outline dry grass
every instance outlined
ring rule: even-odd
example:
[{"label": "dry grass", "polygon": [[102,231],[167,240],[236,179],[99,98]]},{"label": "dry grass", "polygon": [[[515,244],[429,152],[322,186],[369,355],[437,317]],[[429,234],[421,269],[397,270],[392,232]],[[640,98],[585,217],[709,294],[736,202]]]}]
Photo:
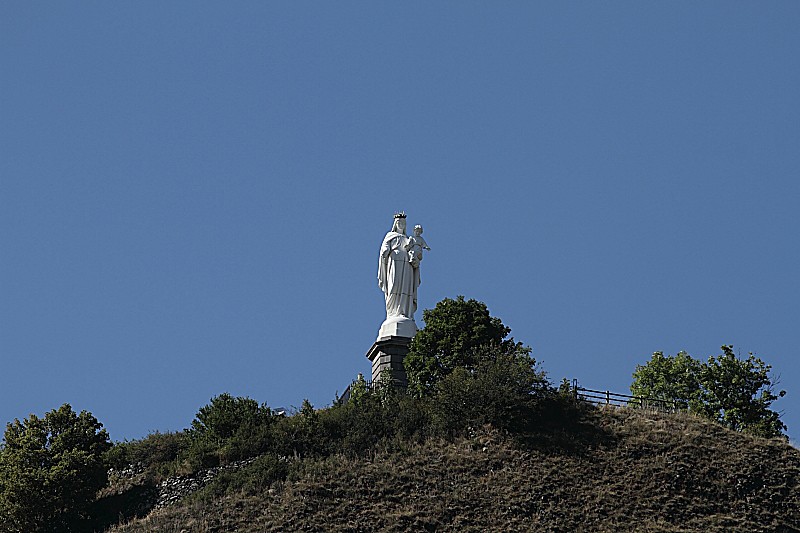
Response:
[{"label": "dry grass", "polygon": [[488,428],[453,444],[441,441],[406,445],[400,453],[383,453],[360,460],[337,457],[303,463],[284,484],[255,495],[237,494],[204,504],[192,503],[156,512],[112,530],[117,533],[166,532],[231,532],[326,531],[334,532],[393,531],[690,532],[800,532],[800,451],[781,441],[753,438],[686,414],[669,415],[625,409],[597,410],[593,420],[600,432],[566,451],[537,446],[536,439],[521,444]]}]

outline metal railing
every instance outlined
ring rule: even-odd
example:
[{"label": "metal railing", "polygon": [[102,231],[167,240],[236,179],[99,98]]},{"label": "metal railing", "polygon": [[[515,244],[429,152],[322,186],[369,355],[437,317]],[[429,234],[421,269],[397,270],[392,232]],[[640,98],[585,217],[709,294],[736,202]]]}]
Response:
[{"label": "metal railing", "polygon": [[[688,407],[684,402],[659,398],[629,395],[612,392],[608,390],[597,390],[585,388],[578,385],[577,379],[573,379],[571,389],[576,399],[582,401],[596,405],[605,405],[617,407],[625,407],[641,409],[646,409],[664,412],[672,412],[685,411]],[[356,379],[347,387],[339,398],[339,402],[344,403],[348,402],[351,396],[353,386],[359,383]],[[364,384],[367,392],[375,391],[380,386],[379,382],[364,380]]]},{"label": "metal railing", "polygon": [[577,385],[577,380],[573,380],[573,385],[572,389],[576,399],[597,405],[606,405],[618,407],[626,407],[642,409],[647,409],[665,412],[674,412],[686,410],[688,406],[683,402],[665,399],[630,395],[616,393],[606,390],[604,391],[585,388]]}]

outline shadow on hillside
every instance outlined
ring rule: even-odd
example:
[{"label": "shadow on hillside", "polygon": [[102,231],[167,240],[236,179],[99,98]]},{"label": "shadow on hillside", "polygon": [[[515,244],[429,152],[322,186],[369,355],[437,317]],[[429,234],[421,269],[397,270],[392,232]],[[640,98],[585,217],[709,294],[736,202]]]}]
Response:
[{"label": "shadow on hillside", "polygon": [[599,423],[599,413],[595,407],[587,404],[577,403],[557,397],[540,402],[538,410],[518,435],[518,441],[527,448],[550,454],[565,454],[578,456],[583,455],[598,447],[612,446],[617,440],[614,434]]},{"label": "shadow on hillside", "polygon": [[146,516],[155,505],[158,497],[158,490],[155,486],[148,484],[144,485],[134,485],[120,493],[102,497],[95,501],[91,510],[91,531],[104,531],[110,526]]}]

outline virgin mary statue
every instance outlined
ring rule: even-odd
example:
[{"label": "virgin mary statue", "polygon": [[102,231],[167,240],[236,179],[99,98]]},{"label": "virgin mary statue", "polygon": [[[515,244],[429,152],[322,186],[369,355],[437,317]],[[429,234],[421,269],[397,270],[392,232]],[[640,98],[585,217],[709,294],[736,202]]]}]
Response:
[{"label": "virgin mary statue", "polygon": [[391,230],[384,237],[380,251],[378,274],[378,284],[385,296],[386,312],[387,317],[382,326],[379,335],[379,339],[392,336],[413,337],[417,330],[413,317],[417,307],[417,289],[420,283],[419,269],[411,263],[408,251],[409,238],[406,234],[406,216],[403,212],[394,215],[394,222]]}]

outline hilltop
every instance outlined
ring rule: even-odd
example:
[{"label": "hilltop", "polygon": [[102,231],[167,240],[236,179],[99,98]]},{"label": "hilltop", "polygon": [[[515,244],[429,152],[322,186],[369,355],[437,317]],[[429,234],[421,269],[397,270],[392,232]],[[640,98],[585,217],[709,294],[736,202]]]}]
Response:
[{"label": "hilltop", "polygon": [[[0,529],[12,533],[109,531],[115,533],[167,532],[366,531],[475,531],[800,532],[800,452],[786,443],[779,414],[769,409],[774,395],[766,364],[753,357],[740,361],[727,345],[723,355],[700,364],[686,355],[654,357],[652,368],[646,365],[650,397],[631,396],[619,407],[590,405],[580,388],[565,381],[556,388],[524,345],[478,300],[446,299],[424,313],[426,326],[413,337],[401,372],[388,369],[369,384],[361,376],[327,408],[316,409],[307,401],[293,414],[223,392],[198,410],[188,429],[114,444],[90,412],[75,413],[69,405],[8,427],[0,472]],[[700,376],[704,380],[676,391],[660,390],[660,385]],[[655,406],[689,410],[676,412],[652,411]],[[681,362],[703,372],[683,372]],[[684,398],[682,389],[703,393]]]},{"label": "hilltop", "polygon": [[[287,479],[262,486],[205,490],[205,497],[193,498],[111,529],[115,533],[161,532],[366,531],[527,531],[748,532],[770,531],[787,533],[800,531],[800,452],[781,440],[749,436],[686,413],[663,413],[624,408],[587,408],[582,421],[556,436],[551,430],[522,437],[485,425],[454,439],[401,440],[358,458],[340,454],[294,461]],[[257,469],[257,463],[242,469]]]}]

